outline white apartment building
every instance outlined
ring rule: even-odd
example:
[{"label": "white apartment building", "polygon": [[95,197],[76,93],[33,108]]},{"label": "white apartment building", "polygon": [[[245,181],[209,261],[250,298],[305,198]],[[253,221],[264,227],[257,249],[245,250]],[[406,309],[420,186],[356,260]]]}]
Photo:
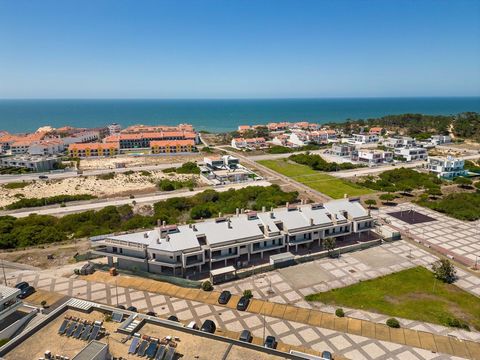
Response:
[{"label": "white apartment building", "polygon": [[109,265],[124,269],[135,269],[155,273],[184,276],[197,272],[205,272],[229,266],[243,267],[249,265],[251,261],[263,259],[271,255],[287,251],[296,252],[299,248],[311,244],[322,246],[324,238],[333,237],[339,241],[346,235],[368,231],[373,228],[373,219],[357,199],[340,199],[321,204],[292,205],[267,211],[256,212],[252,211],[245,213],[237,208],[236,215],[225,217],[220,214],[218,218],[185,225],[162,225],[153,229],[132,233],[98,236],[90,239],[93,253],[107,257]]},{"label": "white apartment building", "polygon": [[65,146],[63,140],[59,139],[52,139],[50,140],[44,140],[37,143],[33,144],[29,147],[28,152],[31,155],[52,155],[60,153],[65,150]]},{"label": "white apartment building", "polygon": [[100,132],[98,131],[82,131],[69,136],[62,139],[65,145],[68,145],[76,143],[84,143],[93,142],[99,139],[100,137]]},{"label": "white apartment building", "polygon": [[427,149],[419,147],[408,147],[404,148],[396,148],[394,151],[395,156],[400,157],[402,157],[406,162],[421,160],[426,160],[428,156]]},{"label": "white apartment building", "polygon": [[354,145],[349,144],[335,143],[337,144],[333,144],[331,150],[331,154],[337,156],[341,157],[345,157],[350,156],[355,149]]},{"label": "white apartment building", "polygon": [[468,174],[468,171],[464,170],[464,160],[450,156],[446,157],[429,157],[426,167],[429,171],[436,174],[440,178],[452,179],[459,176],[463,176]]},{"label": "white apartment building", "polygon": [[434,145],[439,145],[452,142],[451,141],[451,137],[448,135],[432,135],[430,139],[430,142]]},{"label": "white apartment building", "polygon": [[351,160],[360,162],[369,166],[375,166],[384,163],[393,162],[393,152],[380,150],[354,150],[351,155]]},{"label": "white apartment building", "polygon": [[379,141],[379,136],[375,134],[353,134],[351,138],[349,140],[348,138],[348,143],[353,144],[360,144],[358,145],[365,144],[371,144],[375,143]]},{"label": "white apartment building", "polygon": [[256,149],[265,148],[266,146],[266,142],[264,138],[260,137],[258,138],[236,138],[232,139],[231,144],[232,147],[236,149],[242,150],[246,150],[248,149],[252,150]]},{"label": "white apartment building", "polygon": [[391,137],[386,139],[383,143],[384,146],[388,148],[393,148],[393,149],[397,148],[408,147],[412,147],[416,146],[416,141],[414,138],[408,137]]}]

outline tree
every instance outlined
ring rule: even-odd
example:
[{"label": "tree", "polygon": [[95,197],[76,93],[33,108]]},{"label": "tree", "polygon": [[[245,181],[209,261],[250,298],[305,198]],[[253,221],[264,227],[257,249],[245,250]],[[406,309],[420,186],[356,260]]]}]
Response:
[{"label": "tree", "polygon": [[391,203],[396,197],[395,195],[390,193],[385,193],[387,194],[381,194],[379,198],[385,203]]},{"label": "tree", "polygon": [[469,179],[465,177],[457,177],[454,181],[454,183],[459,184],[457,185],[461,188],[470,188],[472,184],[472,180]]},{"label": "tree", "polygon": [[336,245],[336,242],[334,238],[330,237],[324,239],[324,248],[327,249],[329,256],[332,250],[333,251]]},{"label": "tree", "polygon": [[440,259],[440,260],[436,262],[432,265],[432,269],[437,279],[441,280],[446,283],[453,283],[456,279],[456,271],[454,267],[450,261],[446,259]]},{"label": "tree", "polygon": [[365,204],[369,206],[367,207],[370,209],[373,207],[371,206],[375,206],[377,205],[377,201],[374,199],[367,199],[366,201],[365,199]]}]

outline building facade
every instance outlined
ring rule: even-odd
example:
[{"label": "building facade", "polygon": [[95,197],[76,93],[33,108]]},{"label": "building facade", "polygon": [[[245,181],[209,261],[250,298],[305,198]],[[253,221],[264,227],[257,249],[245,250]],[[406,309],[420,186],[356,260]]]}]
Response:
[{"label": "building facade", "polygon": [[464,176],[469,173],[464,168],[464,161],[465,160],[449,156],[447,157],[429,157],[426,167],[429,171],[436,174],[439,178],[454,179],[455,177]]},{"label": "building facade", "polygon": [[393,152],[388,151],[376,150],[354,150],[351,155],[351,160],[360,162],[369,166],[375,166],[384,163],[393,162]]},{"label": "building facade", "polygon": [[426,160],[428,156],[427,149],[419,147],[407,147],[403,148],[396,148],[394,151],[395,156],[403,159],[408,162],[412,161],[425,160]]},{"label": "building facade", "polygon": [[99,236],[90,239],[93,253],[107,257],[110,266],[117,266],[124,269],[135,269],[155,273],[184,276],[197,272],[204,272],[229,266],[244,267],[255,261],[277,253],[289,251],[296,252],[299,248],[314,245],[322,246],[324,239],[332,237],[340,241],[344,236],[371,230],[374,225],[373,219],[357,199],[342,199],[328,202],[324,204],[291,205],[285,207],[258,212],[244,212],[238,209],[235,215],[226,218],[220,214],[218,218],[185,225],[168,225],[164,223],[152,230],[124,234]]}]

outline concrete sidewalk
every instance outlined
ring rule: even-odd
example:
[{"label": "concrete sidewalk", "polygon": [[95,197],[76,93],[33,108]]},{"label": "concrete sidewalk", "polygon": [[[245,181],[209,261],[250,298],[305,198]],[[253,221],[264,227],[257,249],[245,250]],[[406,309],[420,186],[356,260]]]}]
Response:
[{"label": "concrete sidewalk", "polygon": [[[397,329],[390,328],[385,325],[363,320],[345,317],[339,318],[329,313],[317,310],[302,308],[290,305],[268,302],[263,300],[253,299],[250,303],[247,312],[305,324],[322,328],[365,337],[419,348],[436,353],[438,352],[460,357],[480,360],[480,344],[475,342],[457,339],[452,337],[433,334],[427,332],[401,328]],[[121,275],[114,277],[105,272],[98,271],[94,274],[82,277],[86,281],[105,283],[138,290],[151,292],[183,299],[196,301],[212,305],[218,305],[217,300],[220,293],[218,291],[206,292],[199,289],[190,289],[150,279],[132,277]],[[235,310],[239,296],[234,294],[226,307]]]}]

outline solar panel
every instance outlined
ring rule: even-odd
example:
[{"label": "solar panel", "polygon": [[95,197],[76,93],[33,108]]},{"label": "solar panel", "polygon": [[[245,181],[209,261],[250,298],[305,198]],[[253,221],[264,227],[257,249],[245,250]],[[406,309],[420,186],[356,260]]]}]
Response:
[{"label": "solar panel", "polygon": [[73,337],[78,339],[79,337],[80,339],[80,336],[84,328],[84,325],[83,324],[79,324],[76,330],[73,335]]},{"label": "solar panel", "polygon": [[165,360],[173,360],[175,355],[175,349],[173,347],[169,347],[165,356]]},{"label": "solar panel", "polygon": [[64,334],[66,329],[69,322],[69,320],[65,319],[61,325],[58,331],[59,334],[62,335]]},{"label": "solar panel", "polygon": [[88,340],[92,326],[90,325],[86,325],[86,326],[82,334],[81,339],[84,340]]},{"label": "solar panel", "polygon": [[136,353],[136,349],[138,344],[140,340],[141,339],[137,337],[133,337],[133,338],[128,351],[129,354],[134,354]]},{"label": "solar panel", "polygon": [[165,355],[166,349],[165,345],[161,345],[158,349],[155,358],[155,360],[159,360],[163,359],[164,355]]},{"label": "solar panel", "polygon": [[145,354],[145,352],[149,344],[149,341],[144,339],[138,348],[137,355],[140,356],[144,356]]},{"label": "solar panel", "polygon": [[100,330],[100,326],[96,325],[94,325],[93,330],[89,337],[88,341],[96,340],[97,337]]},{"label": "solar panel", "polygon": [[155,354],[157,347],[157,342],[156,340],[151,342],[146,350],[145,354],[148,358],[152,358],[156,355]]},{"label": "solar panel", "polygon": [[78,324],[76,321],[72,321],[70,325],[68,327],[66,331],[66,334],[69,338],[73,333]]},{"label": "solar panel", "polygon": [[122,322],[123,318],[123,313],[119,312],[113,312],[111,317],[112,321],[119,322],[119,323]]}]

